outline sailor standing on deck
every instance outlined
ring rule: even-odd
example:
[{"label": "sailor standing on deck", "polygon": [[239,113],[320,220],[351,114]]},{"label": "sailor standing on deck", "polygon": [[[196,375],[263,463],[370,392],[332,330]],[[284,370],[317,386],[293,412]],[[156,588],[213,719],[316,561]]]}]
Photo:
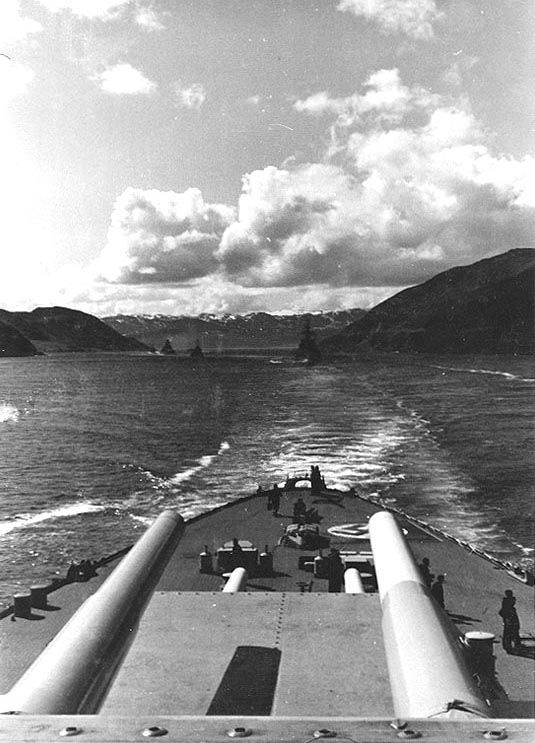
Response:
[{"label": "sailor standing on deck", "polygon": [[274,484],[271,495],[271,500],[272,506],[273,516],[279,516],[279,510],[281,497],[279,488],[277,484]]},{"label": "sailor standing on deck", "polygon": [[312,465],[310,475],[311,491],[313,495],[317,495],[321,493],[322,485],[322,480],[320,471],[319,466]]},{"label": "sailor standing on deck", "polygon": [[430,562],[428,557],[424,557],[421,562],[418,566],[425,583],[429,588],[432,583],[432,575],[430,571]]},{"label": "sailor standing on deck", "polygon": [[443,584],[445,579],[445,575],[438,575],[436,580],[431,587],[431,592],[434,598],[443,609],[445,607],[444,598],[444,591]]},{"label": "sailor standing on deck", "polygon": [[304,520],[304,516],[306,512],[306,506],[302,498],[300,496],[295,503],[293,509],[293,517],[296,523],[300,523]]},{"label": "sailor standing on deck", "polygon": [[331,548],[328,560],[328,592],[341,592],[342,588],[344,573],[344,565],[338,550],[335,548]]},{"label": "sailor standing on deck", "polygon": [[499,613],[503,621],[503,632],[502,639],[503,647],[509,654],[513,649],[517,650],[521,648],[520,629],[520,621],[515,607],[516,599],[511,590],[506,590]]}]

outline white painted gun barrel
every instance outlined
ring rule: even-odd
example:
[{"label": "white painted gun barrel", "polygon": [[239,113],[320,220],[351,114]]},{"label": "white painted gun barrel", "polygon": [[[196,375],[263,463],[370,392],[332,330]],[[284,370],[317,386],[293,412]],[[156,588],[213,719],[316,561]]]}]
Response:
[{"label": "white painted gun barrel", "polygon": [[184,523],[181,517],[170,509],[162,513],[123,559],[94,595],[89,597],[6,695],[0,698],[0,712],[20,712],[34,714],[57,714],[94,713],[100,706],[115,672],[127,649],[141,614],[184,530]]},{"label": "white painted gun barrel", "polygon": [[246,585],[248,577],[246,569],[242,567],[236,567],[231,573],[223,588],[223,592],[230,593],[234,593],[246,590]]},{"label": "white painted gun barrel", "polygon": [[359,571],[355,568],[347,568],[344,573],[344,589],[345,593],[352,594],[361,594],[365,592],[361,577]]},{"label": "white painted gun barrel", "polygon": [[446,614],[436,603],[424,581],[401,531],[391,513],[379,512],[371,517],[369,524],[370,536],[383,613],[382,627],[395,712],[399,718],[429,718],[471,719],[475,716],[489,717],[489,709],[482,697],[465,662],[459,638]]}]

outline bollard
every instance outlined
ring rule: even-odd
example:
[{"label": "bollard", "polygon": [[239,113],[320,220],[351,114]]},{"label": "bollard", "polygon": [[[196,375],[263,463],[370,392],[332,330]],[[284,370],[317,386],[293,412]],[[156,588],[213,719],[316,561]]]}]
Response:
[{"label": "bollard", "polygon": [[355,568],[348,568],[344,574],[344,587],[345,593],[352,594],[360,594],[365,593],[365,591],[361,577],[358,570]]},{"label": "bollard", "polygon": [[468,652],[469,664],[472,670],[479,678],[483,683],[489,683],[493,681],[495,677],[495,657],[493,653],[493,647],[496,636],[492,633],[484,631],[467,631],[464,636],[464,641]]},{"label": "bollard", "polygon": [[269,550],[268,545],[265,545],[265,550],[260,554],[258,567],[261,575],[268,576],[273,574],[273,554]]},{"label": "bollard", "polygon": [[199,554],[200,562],[200,572],[209,574],[213,572],[213,568],[212,555],[208,549],[209,548],[205,544],[204,551]]},{"label": "bollard", "polygon": [[48,593],[50,589],[50,584],[37,584],[30,587],[31,595],[31,606],[34,608],[43,609],[47,608],[48,604]]},{"label": "bollard", "polygon": [[29,618],[31,614],[31,592],[21,592],[13,595],[13,613],[15,617],[22,618]]},{"label": "bollard", "polygon": [[328,564],[327,560],[323,555],[323,553],[320,548],[318,556],[315,557],[313,561],[313,573],[316,578],[326,578],[328,573]]}]

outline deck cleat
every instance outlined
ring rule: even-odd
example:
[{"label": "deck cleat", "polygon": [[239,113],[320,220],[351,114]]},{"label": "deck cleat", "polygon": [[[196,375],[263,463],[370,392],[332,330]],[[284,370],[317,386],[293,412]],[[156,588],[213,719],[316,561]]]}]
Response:
[{"label": "deck cleat", "polygon": [[326,738],[333,738],[337,737],[337,732],[329,729],[322,728],[314,731],[313,737],[317,739]]},{"label": "deck cleat", "polygon": [[227,736],[233,738],[238,738],[247,737],[252,734],[252,730],[248,728],[239,726],[227,731]]},{"label": "deck cleat", "polygon": [[142,737],[160,737],[168,734],[168,730],[166,728],[158,726],[152,726],[145,728],[142,732]]},{"label": "deck cleat", "polygon": [[491,740],[504,740],[508,738],[508,735],[505,728],[498,730],[491,730],[487,731],[483,734],[484,739]]}]

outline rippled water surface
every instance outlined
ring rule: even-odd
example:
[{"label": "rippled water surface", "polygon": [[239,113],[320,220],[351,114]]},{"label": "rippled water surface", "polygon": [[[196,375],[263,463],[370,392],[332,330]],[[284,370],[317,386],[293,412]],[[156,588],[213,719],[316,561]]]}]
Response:
[{"label": "rippled water surface", "polygon": [[173,507],[190,516],[247,493],[318,463],[329,485],[374,494],[502,558],[525,564],[531,561],[533,542],[533,420],[535,384],[532,359],[509,357],[391,357],[304,368],[284,358],[216,358],[195,366],[189,359],[128,355],[60,355],[34,359],[0,359],[0,601],[19,587],[63,571],[71,559],[98,558],[130,543],[163,508]]}]

